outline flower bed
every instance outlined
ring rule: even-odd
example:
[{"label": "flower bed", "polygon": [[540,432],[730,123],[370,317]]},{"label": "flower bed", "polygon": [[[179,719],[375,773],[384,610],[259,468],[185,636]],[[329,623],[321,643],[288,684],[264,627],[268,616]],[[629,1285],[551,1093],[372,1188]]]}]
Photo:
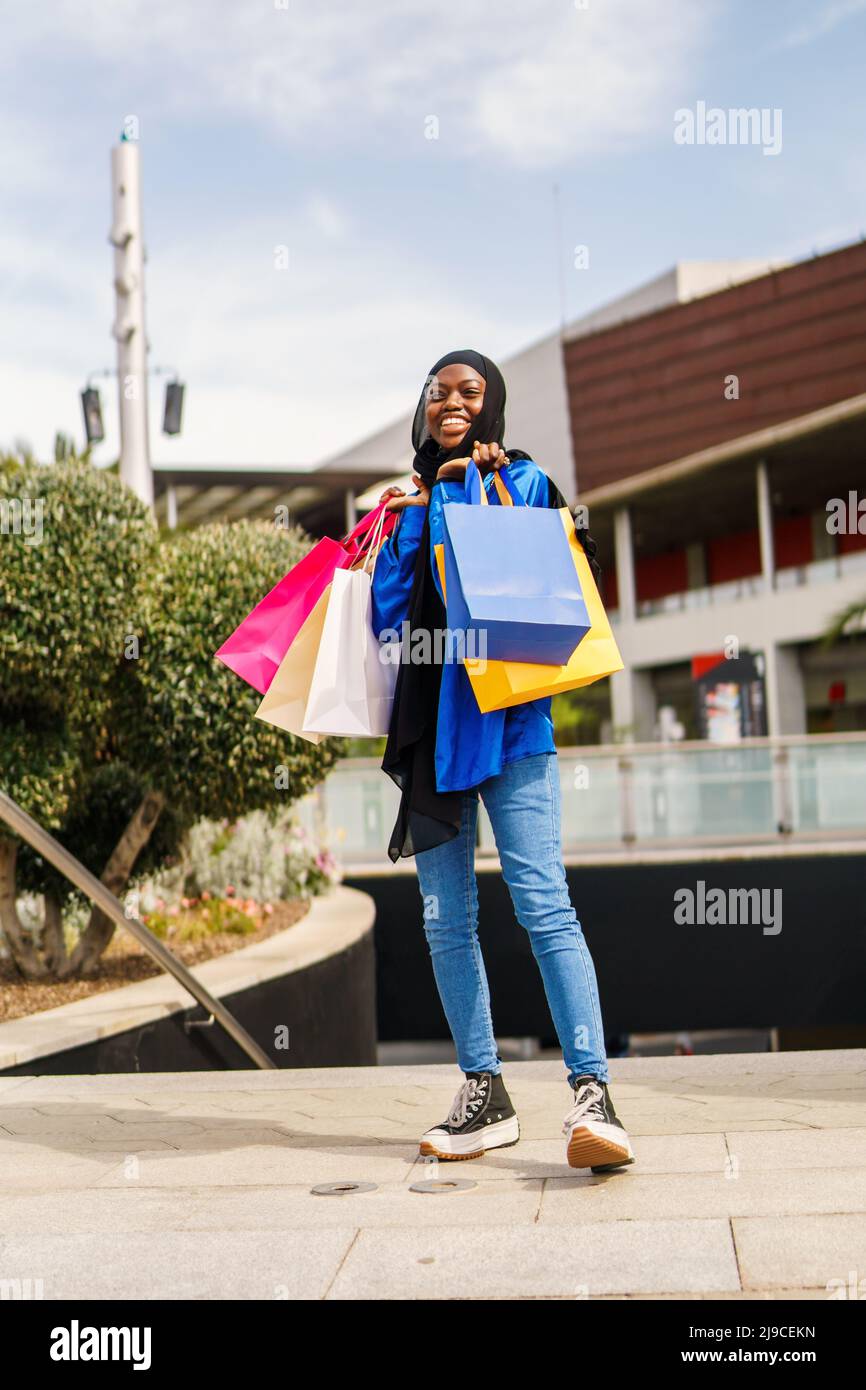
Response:
[{"label": "flower bed", "polygon": [[[340,878],[334,860],[288,812],[275,818],[260,811],[236,822],[201,821],[193,827],[177,861],[158,874],[134,880],[124,904],[185,964],[193,966],[256,942],[294,925],[305,916],[314,897],[330,891]],[[161,969],[131,935],[118,930],[91,975],[68,980],[23,980],[9,959],[0,959],[0,1022],[23,1017],[110,989],[161,974]],[[64,928],[71,941],[89,916],[89,904],[73,900],[64,917]],[[21,917],[38,930],[42,905],[35,901],[21,903]]]}]

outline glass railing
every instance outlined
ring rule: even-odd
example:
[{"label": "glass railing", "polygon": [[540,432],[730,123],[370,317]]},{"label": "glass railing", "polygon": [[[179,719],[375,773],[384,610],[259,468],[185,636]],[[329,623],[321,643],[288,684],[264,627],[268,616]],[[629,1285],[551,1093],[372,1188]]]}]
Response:
[{"label": "glass railing", "polygon": [[[668,613],[698,610],[729,602],[754,597],[766,592],[766,585],[762,574],[736,580],[678,592],[650,600],[639,601],[636,606],[638,618]],[[866,549],[811,562],[804,565],[777,569],[774,579],[774,589],[781,591],[838,580],[854,574],[866,574]],[[612,621],[619,617],[618,613],[610,612]]]},{"label": "glass railing", "polygon": [[866,744],[860,742],[826,743],[822,741],[792,746],[788,749],[789,779],[792,801],[792,818],[796,830],[826,832],[855,830],[863,827],[866,792]]},{"label": "glass railing", "polygon": [[[614,746],[559,750],[557,761],[561,784],[563,852],[595,849],[749,843],[797,838],[866,838],[866,733],[746,740],[736,745],[687,744]],[[300,813],[310,830],[325,838],[341,862],[387,861],[386,847],[397,812],[399,793],[376,759],[352,759],[338,765],[319,788],[301,804]],[[494,835],[482,803],[479,809],[479,852],[495,854]]]},{"label": "glass railing", "polygon": [[765,592],[766,586],[763,576],[757,575],[670,594],[653,600],[638,601],[636,608],[638,618],[666,613],[697,610],[728,602],[750,598]]}]

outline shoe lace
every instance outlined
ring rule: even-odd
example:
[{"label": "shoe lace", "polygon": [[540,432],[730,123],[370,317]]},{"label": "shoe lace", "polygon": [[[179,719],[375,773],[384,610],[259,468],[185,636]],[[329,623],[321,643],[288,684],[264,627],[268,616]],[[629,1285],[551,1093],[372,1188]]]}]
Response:
[{"label": "shoe lace", "polygon": [[475,1078],[468,1078],[459,1089],[454,1099],[448,1119],[449,1124],[462,1125],[467,1118],[477,1110],[483,1100],[482,1092],[486,1089],[486,1080],[479,1081]]},{"label": "shoe lace", "polygon": [[604,1093],[600,1084],[596,1082],[586,1082],[576,1089],[575,1102],[565,1118],[563,1125],[563,1133],[567,1133],[570,1127],[583,1119],[594,1119],[604,1121],[606,1117],[604,1106]]}]

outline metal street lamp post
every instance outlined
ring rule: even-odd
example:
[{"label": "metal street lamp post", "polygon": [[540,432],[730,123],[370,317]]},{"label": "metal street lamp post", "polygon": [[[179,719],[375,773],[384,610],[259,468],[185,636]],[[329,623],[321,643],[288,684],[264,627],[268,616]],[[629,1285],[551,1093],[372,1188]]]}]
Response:
[{"label": "metal street lamp post", "polygon": [[114,248],[114,283],[116,295],[116,316],[112,331],[117,343],[117,363],[121,444],[120,457],[120,478],[152,509],[154,499],[149,447],[147,393],[147,347],[144,312],[144,253],[142,232],[140,173],[140,152],[137,144],[122,138],[111,154],[113,221],[109,239]]}]

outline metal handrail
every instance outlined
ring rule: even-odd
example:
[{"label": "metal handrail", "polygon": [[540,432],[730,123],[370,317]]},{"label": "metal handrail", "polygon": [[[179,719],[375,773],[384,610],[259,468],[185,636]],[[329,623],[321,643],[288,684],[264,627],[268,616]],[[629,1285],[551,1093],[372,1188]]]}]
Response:
[{"label": "metal handrail", "polygon": [[0,816],[15,832],[80,890],[117,925],[127,929],[161,967],[175,978],[222,1026],[227,1033],[260,1069],[276,1069],[276,1064],[253,1039],[220,1000],[213,996],[195,977],[136,916],[129,916],[115,895],[6,794],[0,790]]}]

